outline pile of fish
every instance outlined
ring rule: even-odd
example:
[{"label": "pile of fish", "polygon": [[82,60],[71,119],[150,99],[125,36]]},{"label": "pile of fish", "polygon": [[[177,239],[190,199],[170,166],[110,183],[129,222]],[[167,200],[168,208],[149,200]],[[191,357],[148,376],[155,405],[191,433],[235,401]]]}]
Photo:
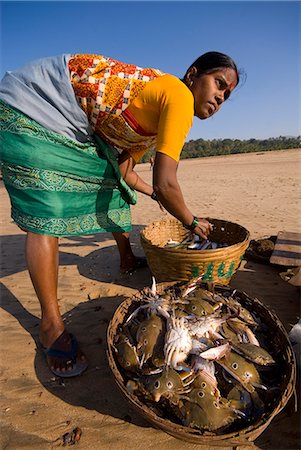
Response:
[{"label": "pile of fish", "polygon": [[208,239],[202,239],[197,235],[190,233],[181,241],[176,241],[169,239],[163,248],[185,249],[190,250],[207,250],[227,247],[229,246],[226,243],[222,244],[215,242],[211,241]]},{"label": "pile of fish", "polygon": [[239,429],[249,425],[263,416],[280,393],[279,369],[268,335],[267,327],[256,314],[243,307],[235,295],[235,291],[226,291],[220,294],[204,288],[200,278],[167,288],[160,296],[157,292],[154,277],[152,286],[140,292],[139,301],[133,301],[134,309],[130,310],[114,337],[113,348],[128,392],[161,417],[202,432],[209,431],[218,434]]}]

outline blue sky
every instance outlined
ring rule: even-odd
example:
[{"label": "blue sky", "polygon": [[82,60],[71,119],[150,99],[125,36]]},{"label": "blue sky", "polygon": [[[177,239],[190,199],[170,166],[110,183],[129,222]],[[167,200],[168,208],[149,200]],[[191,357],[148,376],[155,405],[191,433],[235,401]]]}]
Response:
[{"label": "blue sky", "polygon": [[205,51],[215,50],[230,54],[247,76],[246,81],[232,94],[231,99],[224,104],[220,112],[212,118],[201,122],[197,117],[187,139],[256,138],[260,139],[281,136],[296,136],[301,134],[301,96],[300,89],[301,3],[293,1],[190,1],[85,1],[55,1],[49,2],[39,1],[1,2],[1,79],[6,70],[12,70],[34,59],[64,53],[97,53],[144,67],[154,67],[182,78],[188,66]]}]

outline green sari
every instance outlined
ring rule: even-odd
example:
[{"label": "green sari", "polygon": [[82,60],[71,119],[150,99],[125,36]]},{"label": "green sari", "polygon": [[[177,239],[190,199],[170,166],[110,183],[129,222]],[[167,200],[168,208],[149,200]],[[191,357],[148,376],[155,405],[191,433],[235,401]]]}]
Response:
[{"label": "green sari", "polygon": [[19,111],[0,101],[0,156],[3,180],[11,200],[13,220],[23,229],[36,233],[54,236],[69,236],[107,232],[122,232],[131,230],[130,204],[135,204],[137,200],[136,194],[122,179],[113,149],[96,136],[93,142],[83,144],[48,130]]}]

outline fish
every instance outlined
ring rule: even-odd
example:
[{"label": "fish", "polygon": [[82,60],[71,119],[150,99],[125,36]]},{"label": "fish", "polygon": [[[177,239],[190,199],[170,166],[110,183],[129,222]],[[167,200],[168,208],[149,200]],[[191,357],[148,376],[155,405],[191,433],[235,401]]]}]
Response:
[{"label": "fish", "polygon": [[117,355],[117,359],[120,365],[126,370],[130,371],[134,371],[134,372],[140,368],[140,363],[135,345],[131,343],[129,337],[122,333],[120,333],[117,340],[114,345],[114,349]]},{"label": "fish", "polygon": [[183,377],[175,370],[171,368],[167,367],[159,375],[155,375],[150,377],[147,377],[145,381],[145,387],[150,394],[153,398],[155,402],[158,402],[162,396],[166,398],[171,398],[177,395],[189,392],[190,388],[188,387],[193,380],[193,376],[191,379],[190,374],[185,373]]},{"label": "fish", "polygon": [[265,389],[261,382],[260,376],[254,364],[248,361],[244,358],[236,353],[231,351],[228,355],[215,361],[220,365],[233,377],[240,382],[245,389],[249,392],[253,392],[256,386]]},{"label": "fish", "polygon": [[182,241],[177,241],[169,238],[164,247],[164,248],[168,248],[181,249],[179,248],[190,250],[208,250],[220,248],[224,248],[230,246],[226,243],[219,243],[212,241],[208,239],[202,239],[197,235],[192,233],[188,233]]},{"label": "fish", "polygon": [[264,366],[271,365],[275,364],[275,360],[273,358],[266,350],[259,346],[249,343],[236,343],[231,345],[234,351],[238,353],[254,363]]},{"label": "fish", "polygon": [[137,346],[136,344],[138,354],[140,359],[140,366],[142,366],[153,354],[154,349],[160,338],[163,334],[164,330],[164,325],[163,320],[158,316],[153,313],[150,317],[141,322],[138,328],[136,336]]},{"label": "fish", "polygon": [[213,390],[211,386],[204,381],[200,387],[192,388],[188,395],[184,397],[189,400],[185,403],[186,409],[186,415],[185,424],[194,427],[211,431],[215,431],[231,424],[239,417],[228,401],[220,395],[219,391]]},{"label": "fish", "polygon": [[197,317],[200,317],[215,313],[215,308],[207,301],[200,298],[192,298],[189,302],[189,303],[183,306],[184,310],[189,314],[193,314]]}]

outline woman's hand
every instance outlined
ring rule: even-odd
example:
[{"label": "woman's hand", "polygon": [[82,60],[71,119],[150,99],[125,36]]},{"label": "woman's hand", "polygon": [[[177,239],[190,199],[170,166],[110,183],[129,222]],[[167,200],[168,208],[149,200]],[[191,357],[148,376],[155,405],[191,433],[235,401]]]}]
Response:
[{"label": "woman's hand", "polygon": [[128,152],[123,151],[119,157],[118,164],[119,162],[119,168],[122,176],[125,182],[133,189],[146,195],[151,196],[153,189],[150,185],[143,181],[138,174],[134,170],[135,164],[134,160]]},{"label": "woman's hand", "polygon": [[204,239],[207,239],[210,233],[213,229],[213,225],[208,221],[205,219],[198,218],[198,225],[193,229],[193,233],[196,234]]}]

